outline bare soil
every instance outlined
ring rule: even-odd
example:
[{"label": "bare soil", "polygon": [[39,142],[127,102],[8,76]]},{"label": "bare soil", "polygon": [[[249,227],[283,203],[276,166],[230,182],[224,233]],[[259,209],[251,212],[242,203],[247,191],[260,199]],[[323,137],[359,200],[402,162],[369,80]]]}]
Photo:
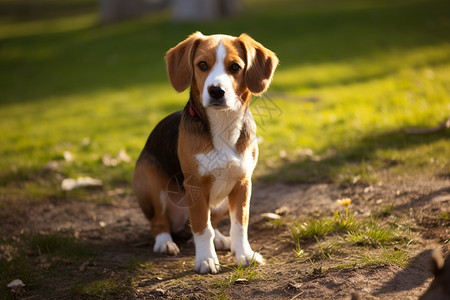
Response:
[{"label": "bare soil", "polygon": [[[256,278],[250,282],[239,284],[230,281],[235,267],[231,253],[223,251],[218,252],[219,260],[224,267],[218,275],[200,275],[193,272],[194,246],[191,240],[176,239],[182,253],[175,257],[154,254],[152,250],[153,242],[149,225],[139,208],[129,188],[117,189],[109,193],[111,203],[105,204],[79,201],[66,198],[35,205],[24,213],[14,214],[0,222],[0,232],[4,240],[15,239],[22,235],[59,231],[69,231],[84,242],[94,245],[98,254],[95,258],[79,264],[67,263],[63,273],[48,272],[43,271],[38,285],[24,292],[18,297],[29,299],[54,298],[85,298],[73,292],[74,284],[103,279],[112,279],[130,288],[117,294],[111,293],[103,297],[108,298],[128,299],[179,298],[196,299],[225,297],[235,299],[325,299],[350,299],[352,293],[356,293],[364,299],[417,299],[428,287],[432,278],[430,270],[430,253],[432,248],[443,247],[444,253],[449,254],[450,223],[440,217],[441,211],[450,211],[450,177],[443,176],[431,178],[393,180],[371,186],[355,185],[344,187],[329,183],[306,184],[266,183],[255,184],[253,188],[249,237],[253,249],[258,250],[266,260],[266,264],[255,268]],[[323,216],[332,216],[337,207],[336,200],[341,197],[352,197],[352,211],[361,217],[366,217],[379,209],[381,204],[394,204],[394,217],[410,220],[409,227],[415,240],[406,246],[410,259],[406,268],[393,264],[376,264],[371,266],[355,265],[343,268],[335,267],[351,258],[342,255],[334,258],[312,261],[295,259],[294,246],[287,226],[272,228],[260,217],[260,213],[273,212],[280,208],[287,223],[300,217]],[[229,230],[229,220],[223,220],[220,226],[223,233]],[[35,269],[40,268],[37,260]]]}]

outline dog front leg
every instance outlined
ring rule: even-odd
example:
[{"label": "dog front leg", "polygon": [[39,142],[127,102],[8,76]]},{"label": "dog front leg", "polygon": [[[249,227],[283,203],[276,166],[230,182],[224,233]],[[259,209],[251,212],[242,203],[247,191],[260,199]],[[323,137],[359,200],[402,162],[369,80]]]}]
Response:
[{"label": "dog front leg", "polygon": [[194,270],[200,273],[211,273],[215,274],[219,272],[220,268],[216,252],[214,246],[214,239],[215,233],[211,224],[209,202],[207,198],[208,194],[204,192],[199,193],[196,187],[186,187],[186,194],[189,206],[191,224],[195,245],[195,261]]},{"label": "dog front leg", "polygon": [[251,183],[250,179],[243,179],[236,184],[229,196],[229,203],[231,227],[230,231],[231,241],[231,251],[235,256],[237,264],[241,264],[245,267],[250,265],[253,262],[264,264],[264,260],[260,254],[252,250],[248,240],[248,232],[249,210],[251,191]]}]

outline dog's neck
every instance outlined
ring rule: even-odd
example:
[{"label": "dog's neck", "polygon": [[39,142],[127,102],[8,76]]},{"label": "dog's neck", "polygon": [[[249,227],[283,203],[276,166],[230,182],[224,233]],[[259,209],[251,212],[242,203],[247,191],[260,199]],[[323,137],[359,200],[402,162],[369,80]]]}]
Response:
[{"label": "dog's neck", "polygon": [[210,127],[210,131],[214,146],[216,148],[224,149],[229,148],[236,150],[236,144],[241,134],[242,129],[244,122],[245,110],[246,110],[243,106],[241,109],[235,110],[228,109],[224,110],[218,110],[211,108],[206,109],[206,113],[209,123]]},{"label": "dog's neck", "polygon": [[243,151],[243,147],[249,144],[249,139],[253,138],[256,133],[256,125],[252,115],[248,106],[244,105],[234,110],[218,110],[211,108],[206,108],[201,105],[201,101],[194,99],[194,94],[191,89],[190,99],[185,107],[185,112],[184,116],[185,120],[184,127],[189,132],[201,135],[205,134],[210,137],[215,148],[228,149],[239,152]]}]

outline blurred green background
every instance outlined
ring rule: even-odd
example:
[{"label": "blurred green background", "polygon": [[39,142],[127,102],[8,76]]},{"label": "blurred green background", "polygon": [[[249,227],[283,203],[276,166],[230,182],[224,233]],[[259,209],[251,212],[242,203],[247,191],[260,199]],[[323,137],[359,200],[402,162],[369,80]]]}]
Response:
[{"label": "blurred green background", "polygon": [[[245,0],[241,13],[236,17],[209,22],[174,23],[168,8],[133,19],[106,25],[99,24],[98,2],[91,0],[0,0],[0,199],[3,206],[20,199],[39,200],[67,196],[60,189],[61,180],[69,177],[88,176],[101,179],[106,190],[123,186],[130,192],[133,167],[150,131],[160,119],[174,111],[182,109],[188,98],[188,92],[177,94],[171,87],[166,74],[164,59],[165,52],[197,29],[205,34],[221,33],[235,35],[245,32],[279,55],[280,63],[271,87],[265,95],[252,101],[252,110],[259,127],[260,161],[256,171],[256,180],[279,180],[297,182],[333,181],[344,184],[365,183],[413,175],[448,176],[450,168],[449,130],[421,135],[403,133],[404,128],[433,128],[450,116],[450,3],[446,0],[338,0],[279,0]],[[121,161],[118,154],[121,150],[131,158]],[[82,192],[73,192],[72,197],[86,198]],[[116,158],[116,164],[105,163],[105,158]]]}]

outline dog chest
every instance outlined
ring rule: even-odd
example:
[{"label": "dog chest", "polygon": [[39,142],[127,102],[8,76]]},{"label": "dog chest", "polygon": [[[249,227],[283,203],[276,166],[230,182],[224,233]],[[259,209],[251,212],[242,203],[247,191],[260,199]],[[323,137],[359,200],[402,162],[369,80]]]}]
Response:
[{"label": "dog chest", "polygon": [[195,155],[198,163],[198,171],[201,176],[209,175],[213,178],[213,182],[210,193],[210,205],[216,205],[227,197],[235,185],[238,180],[245,176],[251,175],[255,166],[256,160],[252,156],[249,150],[247,150],[240,154],[231,148],[222,148],[218,149],[215,149],[207,153],[202,153]]}]

